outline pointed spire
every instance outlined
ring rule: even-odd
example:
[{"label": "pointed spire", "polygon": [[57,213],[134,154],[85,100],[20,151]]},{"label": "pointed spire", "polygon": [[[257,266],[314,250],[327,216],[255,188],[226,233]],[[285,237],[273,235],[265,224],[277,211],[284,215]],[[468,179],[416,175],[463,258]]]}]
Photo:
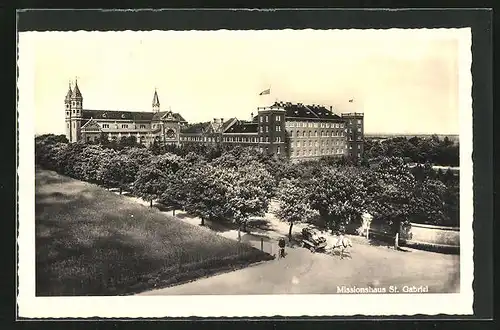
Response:
[{"label": "pointed spire", "polygon": [[159,99],[156,87],[155,89],[152,105],[153,107],[158,106],[159,108],[160,104]]},{"label": "pointed spire", "polygon": [[75,80],[75,84],[74,88],[72,92],[72,98],[82,98],[82,95],[79,89],[77,81],[78,77],[76,77]]},{"label": "pointed spire", "polygon": [[71,82],[70,80],[69,82],[69,86],[67,94],[65,100],[68,101],[69,101],[72,95]]}]

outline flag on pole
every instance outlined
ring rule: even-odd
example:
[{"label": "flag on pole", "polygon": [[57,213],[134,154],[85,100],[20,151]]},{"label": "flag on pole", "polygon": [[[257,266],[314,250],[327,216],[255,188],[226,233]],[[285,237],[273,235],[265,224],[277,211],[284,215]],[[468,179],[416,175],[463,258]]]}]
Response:
[{"label": "flag on pole", "polygon": [[265,95],[269,95],[270,93],[270,88],[269,88],[265,90],[260,93],[259,96]]}]

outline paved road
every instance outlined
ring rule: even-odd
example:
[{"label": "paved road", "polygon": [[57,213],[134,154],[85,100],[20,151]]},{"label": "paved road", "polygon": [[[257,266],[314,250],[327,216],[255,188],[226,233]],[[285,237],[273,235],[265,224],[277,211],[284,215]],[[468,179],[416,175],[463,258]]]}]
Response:
[{"label": "paved road", "polygon": [[287,249],[289,255],[284,259],[280,259],[256,265],[240,270],[215,276],[178,286],[146,292],[140,295],[192,295],[201,294],[205,295],[216,294],[284,294],[306,293],[308,294],[337,293],[337,286],[352,286],[363,287],[374,286],[387,288],[391,285],[397,285],[401,291],[404,285],[413,286],[427,285],[430,292],[455,292],[459,286],[458,274],[459,264],[459,256],[442,254],[413,250],[407,252],[397,251],[383,247],[378,247],[363,245],[355,245],[351,259],[340,260],[339,256],[333,256],[322,253],[312,253],[306,249],[299,247]]}]

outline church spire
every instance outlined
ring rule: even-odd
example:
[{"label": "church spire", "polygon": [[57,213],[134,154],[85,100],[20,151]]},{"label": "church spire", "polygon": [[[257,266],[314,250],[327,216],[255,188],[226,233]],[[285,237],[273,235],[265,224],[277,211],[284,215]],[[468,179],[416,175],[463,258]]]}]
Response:
[{"label": "church spire", "polygon": [[79,89],[78,85],[77,78],[75,80],[75,84],[74,88],[72,92],[72,98],[82,99],[82,95]]},{"label": "church spire", "polygon": [[160,108],[160,104],[158,94],[156,88],[155,89],[154,95],[152,103],[153,112],[159,112]]},{"label": "church spire", "polygon": [[69,85],[68,91],[66,95],[65,99],[68,103],[70,100],[72,95],[71,82],[70,80]]}]

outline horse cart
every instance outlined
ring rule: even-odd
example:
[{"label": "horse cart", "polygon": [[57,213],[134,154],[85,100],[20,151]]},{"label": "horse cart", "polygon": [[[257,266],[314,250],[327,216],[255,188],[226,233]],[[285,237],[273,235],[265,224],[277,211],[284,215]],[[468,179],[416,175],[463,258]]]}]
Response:
[{"label": "horse cart", "polygon": [[302,230],[302,235],[301,246],[309,249],[312,253],[325,249],[327,245],[326,239],[317,228],[307,227]]}]

